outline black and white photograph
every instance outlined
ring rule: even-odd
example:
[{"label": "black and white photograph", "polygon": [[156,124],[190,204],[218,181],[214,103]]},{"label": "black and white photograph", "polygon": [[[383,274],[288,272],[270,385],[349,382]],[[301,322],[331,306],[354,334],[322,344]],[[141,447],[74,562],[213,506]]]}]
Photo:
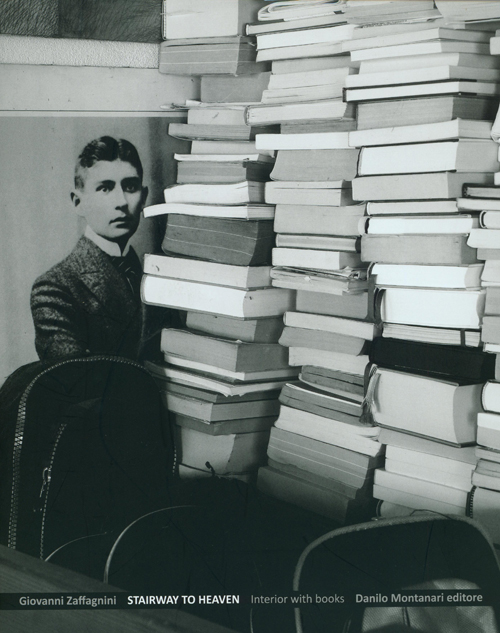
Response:
[{"label": "black and white photograph", "polygon": [[500,0],[0,0],[0,630],[12,633],[406,633],[500,633]]}]

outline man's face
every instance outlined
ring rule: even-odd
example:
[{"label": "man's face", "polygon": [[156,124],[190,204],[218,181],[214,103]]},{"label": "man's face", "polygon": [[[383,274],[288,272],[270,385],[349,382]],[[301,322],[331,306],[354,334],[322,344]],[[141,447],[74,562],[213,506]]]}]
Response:
[{"label": "man's face", "polygon": [[143,188],[141,180],[134,166],[127,162],[117,160],[113,161],[98,161],[91,167],[83,170],[82,174],[84,181],[83,190],[76,190],[70,195],[78,214],[84,217],[91,228],[100,236],[114,242],[124,243],[136,232],[139,222],[141,213],[147,194],[147,188]]}]

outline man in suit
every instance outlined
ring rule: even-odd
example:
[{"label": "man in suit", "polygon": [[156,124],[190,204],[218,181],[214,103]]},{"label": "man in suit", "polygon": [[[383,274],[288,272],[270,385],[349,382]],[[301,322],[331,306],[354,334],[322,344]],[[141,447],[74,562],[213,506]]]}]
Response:
[{"label": "man in suit", "polygon": [[75,170],[75,188],[70,197],[77,213],[87,220],[86,229],[71,254],[35,281],[31,296],[31,307],[35,330],[35,344],[40,360],[49,361],[61,357],[106,354],[137,359],[145,336],[143,313],[139,292],[142,269],[137,255],[128,242],[137,229],[148,191],[143,185],[143,169],[137,150],[130,142],[105,136],[88,143],[78,158]]}]

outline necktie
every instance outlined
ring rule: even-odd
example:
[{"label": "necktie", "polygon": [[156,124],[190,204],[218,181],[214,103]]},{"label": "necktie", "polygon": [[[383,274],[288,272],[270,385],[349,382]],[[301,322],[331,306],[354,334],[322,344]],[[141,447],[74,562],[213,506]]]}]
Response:
[{"label": "necktie", "polygon": [[142,269],[138,258],[135,252],[131,248],[125,257],[111,256],[112,263],[127,282],[127,284],[134,296],[139,296],[140,292],[140,286],[142,274]]}]

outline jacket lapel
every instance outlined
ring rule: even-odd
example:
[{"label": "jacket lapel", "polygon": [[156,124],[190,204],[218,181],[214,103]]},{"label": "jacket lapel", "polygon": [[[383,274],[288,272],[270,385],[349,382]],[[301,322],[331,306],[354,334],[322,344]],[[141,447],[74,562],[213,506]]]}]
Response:
[{"label": "jacket lapel", "polygon": [[107,255],[94,242],[83,236],[79,241],[73,253],[75,257],[75,263],[79,271],[81,280],[94,297],[103,307],[109,316],[121,321],[122,320],[129,321],[131,313],[136,313],[138,306],[138,299],[134,298],[125,280],[117,270]]}]

